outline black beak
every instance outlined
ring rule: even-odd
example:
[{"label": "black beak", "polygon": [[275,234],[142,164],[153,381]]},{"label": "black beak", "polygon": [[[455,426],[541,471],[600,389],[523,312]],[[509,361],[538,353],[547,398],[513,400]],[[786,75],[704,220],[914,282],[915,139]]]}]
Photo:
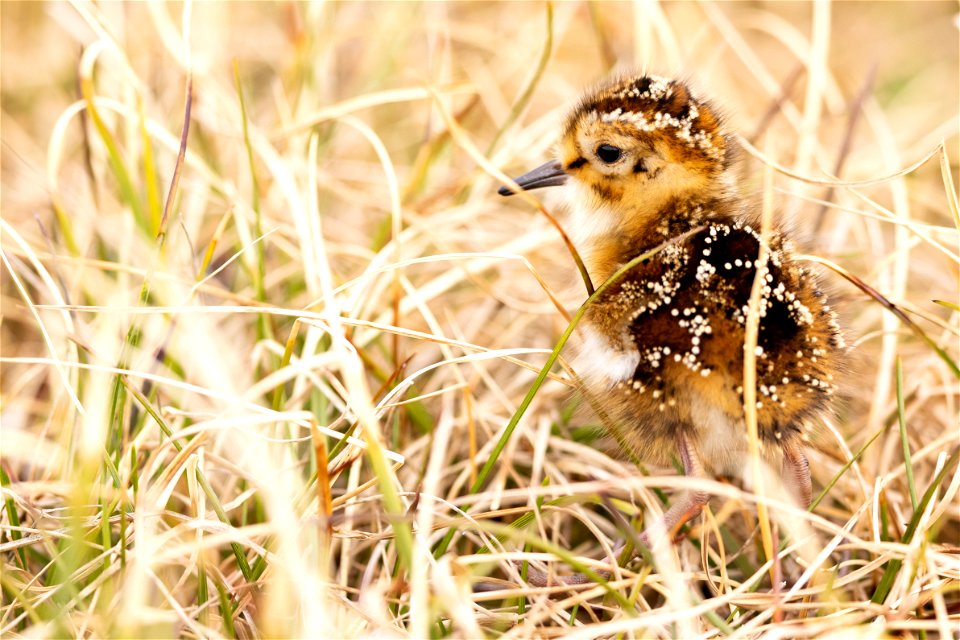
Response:
[{"label": "black beak", "polygon": [[[530,190],[552,186],[558,186],[564,184],[568,177],[559,162],[552,161],[544,164],[516,178],[515,182],[520,186],[522,190]],[[505,196],[513,195],[515,192],[505,186],[498,188],[498,194]]]}]

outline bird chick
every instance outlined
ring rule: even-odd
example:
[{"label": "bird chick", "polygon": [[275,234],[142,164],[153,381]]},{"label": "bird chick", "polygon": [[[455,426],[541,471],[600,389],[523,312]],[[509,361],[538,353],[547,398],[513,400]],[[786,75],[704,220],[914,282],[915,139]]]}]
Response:
[{"label": "bird chick", "polygon": [[[792,244],[778,228],[767,238],[768,260],[759,264],[761,240],[758,208],[735,191],[735,142],[714,107],[694,95],[683,82],[645,75],[620,79],[586,96],[569,117],[559,144],[558,158],[515,179],[524,190],[565,184],[573,210],[569,229],[593,281],[600,284],[633,258],[663,244],[663,249],[626,272],[589,305],[578,329],[584,346],[572,365],[621,433],[619,438],[641,461],[667,465],[675,455],[691,476],[743,475],[748,444],[744,413],[743,374],[745,357],[756,358],[757,422],[764,458],[781,472],[786,485],[804,506],[811,500],[810,476],[800,437],[809,422],[827,410],[844,349],[840,328],[812,272],[793,258]],[[661,524],[672,532],[700,511],[710,495],[694,490],[676,500]],[[759,269],[762,284],[757,344],[752,354],[743,353],[750,295]],[[562,580],[567,583],[586,581],[579,574]],[[538,572],[533,582],[547,582]],[[642,537],[649,543],[649,527]]]}]

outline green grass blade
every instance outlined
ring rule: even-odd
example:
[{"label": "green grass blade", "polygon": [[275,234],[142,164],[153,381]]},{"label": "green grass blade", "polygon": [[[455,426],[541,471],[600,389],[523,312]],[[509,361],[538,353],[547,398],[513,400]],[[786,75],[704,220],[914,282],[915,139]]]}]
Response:
[{"label": "green grass blade", "polygon": [[135,189],[123,155],[116,141],[102,118],[96,105],[93,87],[93,81],[91,77],[85,77],[80,80],[81,91],[94,127],[107,150],[107,159],[112,173],[117,181],[120,192],[120,198],[131,210],[137,223],[145,232],[149,232],[149,222],[144,215],[143,208]]},{"label": "green grass blade", "polygon": [[[947,474],[956,464],[960,456],[960,447],[957,447],[952,453],[924,494],[907,527],[901,540],[902,544],[909,544],[915,535],[921,517],[927,506],[939,489]],[[902,560],[894,559],[889,562],[871,598],[871,603],[880,604],[884,603],[902,565]]]},{"label": "green grass blade", "polygon": [[[240,79],[239,64],[235,58],[233,62],[233,75],[240,108],[243,140],[248,168],[251,178],[251,207],[254,213],[254,236],[259,238],[263,235],[260,199],[260,186],[257,174],[252,141],[250,135],[248,113],[242,85]],[[255,296],[257,300],[262,302],[266,300],[265,286],[266,271],[264,242],[257,242],[255,249],[255,255],[256,263],[252,272]],[[258,314],[256,325],[258,339],[262,341],[274,338],[267,314]]]},{"label": "green grass blade", "polygon": [[[11,496],[7,496],[4,501],[7,514],[11,529],[9,533],[11,540],[17,541],[22,539],[22,532],[18,530],[21,525],[17,508],[15,502]],[[11,484],[10,479],[4,468],[0,465],[0,487],[9,488]],[[27,570],[27,560],[23,547],[17,547],[17,555],[22,569]]]},{"label": "green grass blade", "polygon": [[898,419],[902,449],[905,466],[906,479],[907,479],[912,508],[916,512],[918,504],[917,492],[915,484],[905,417],[905,413],[903,393],[903,382],[902,363],[899,356],[896,361],[896,386],[897,408]]},{"label": "green grass blade", "polygon": [[225,637],[230,638],[235,638],[237,637],[233,622],[233,618],[234,614],[230,596],[219,579],[211,575],[218,594],[219,607],[223,624],[223,632]]},{"label": "green grass blade", "polygon": [[159,177],[157,173],[153,150],[153,143],[148,133],[143,101],[138,94],[137,101],[138,124],[142,147],[143,178],[149,226],[148,231],[152,236],[159,234],[162,216],[162,207],[159,189]]}]

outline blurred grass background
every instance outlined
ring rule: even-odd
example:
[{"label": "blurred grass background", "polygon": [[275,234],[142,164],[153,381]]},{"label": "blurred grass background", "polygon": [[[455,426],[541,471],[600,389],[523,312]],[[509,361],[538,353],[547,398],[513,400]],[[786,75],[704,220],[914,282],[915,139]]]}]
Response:
[{"label": "blurred grass background", "polygon": [[[960,624],[958,424],[958,224],[956,198],[960,88],[956,2],[314,3],[90,3],[0,3],[0,236],[3,260],[0,338],[3,497],[0,632],[5,637],[565,636],[706,637],[731,634],[951,636]],[[683,76],[722,106],[732,126],[780,166],[805,178],[878,182],[829,187],[777,175],[777,206],[810,253],[841,265],[907,314],[915,329],[838,276],[825,275],[848,329],[854,361],[837,415],[810,445],[815,489],[829,489],[811,514],[771,505],[785,544],[777,558],[763,556],[751,494],[735,485],[710,483],[715,499],[668,556],[628,566],[608,585],[572,591],[523,587],[511,558],[548,559],[539,550],[605,562],[623,517],[638,525],[642,509],[684,486],[668,470],[640,469],[616,451],[593,447],[597,424],[581,404],[559,366],[507,439],[503,432],[567,323],[550,297],[572,311],[585,297],[556,231],[528,204],[496,197],[497,180],[478,167],[475,153],[511,176],[547,160],[564,116],[583,90],[619,68]],[[759,189],[762,161],[747,154],[743,181]],[[561,215],[563,205],[545,194],[547,208]]]}]

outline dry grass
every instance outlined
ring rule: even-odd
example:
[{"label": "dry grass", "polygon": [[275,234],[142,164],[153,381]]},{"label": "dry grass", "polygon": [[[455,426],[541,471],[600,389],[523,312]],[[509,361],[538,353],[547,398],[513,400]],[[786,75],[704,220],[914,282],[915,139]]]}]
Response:
[{"label": "dry grass", "polygon": [[[950,636],[960,625],[958,422],[958,41],[955,3],[721,4],[555,4],[502,4],[117,4],[2,4],[2,594],[0,635],[20,636],[457,636],[563,637]],[[515,175],[545,159],[570,101],[617,63],[684,75],[727,108],[731,122],[778,168],[772,187],[779,213],[805,238],[811,255],[840,265],[906,313],[900,317],[838,276],[828,275],[855,346],[842,406],[811,447],[815,487],[826,492],[811,513],[726,483],[684,479],[669,469],[641,469],[618,453],[594,447],[595,429],[560,365],[541,386],[533,382],[585,292],[557,232],[528,202],[499,199],[491,167]],[[510,559],[604,565],[622,527],[698,481],[715,497],[679,543],[620,570],[609,584],[573,590],[524,588]],[[756,525],[760,501],[780,553],[768,560]],[[751,157],[744,179],[760,188],[763,162]],[[177,161],[187,104],[190,110],[185,156]],[[828,182],[836,175],[851,182],[831,188],[790,175]]]}]

